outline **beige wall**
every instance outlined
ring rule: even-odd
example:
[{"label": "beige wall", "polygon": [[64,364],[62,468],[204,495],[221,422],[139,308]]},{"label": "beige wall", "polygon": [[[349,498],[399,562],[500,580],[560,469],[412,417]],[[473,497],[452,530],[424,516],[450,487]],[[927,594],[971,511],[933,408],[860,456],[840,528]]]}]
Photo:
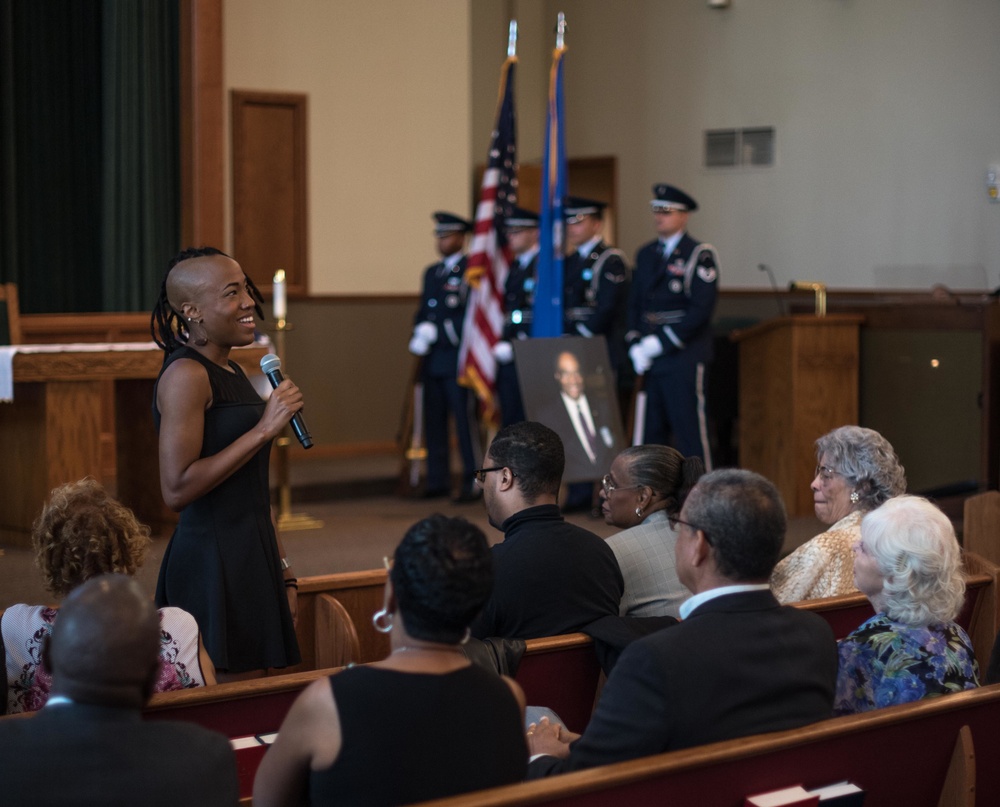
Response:
[{"label": "beige wall", "polygon": [[[433,258],[428,213],[439,207],[471,211],[471,170],[485,159],[510,14],[519,18],[518,115],[521,160],[540,159],[550,56],[557,11],[564,10],[568,19],[566,76],[567,140],[570,157],[615,155],[619,164],[619,244],[630,253],[651,236],[648,202],[653,181],[671,181],[689,190],[705,208],[691,220],[691,231],[719,247],[724,285],[733,288],[767,284],[757,264],[769,263],[782,284],[791,279],[820,279],[835,287],[925,288],[936,280],[964,288],[1000,285],[1000,206],[986,200],[984,180],[988,165],[1000,162],[999,54],[993,38],[1000,27],[1000,4],[992,0],[820,0],[733,0],[728,10],[711,9],[704,0],[293,0],[229,0],[225,6],[226,86],[231,88],[309,93],[310,284],[313,294],[383,294],[417,291],[420,267]],[[770,168],[708,170],[701,166],[705,128],[775,125],[778,163]]]},{"label": "beige wall", "polygon": [[[428,213],[438,207],[470,211],[472,167],[485,159],[511,13],[520,23],[518,80],[519,154],[526,163],[540,158],[555,15],[562,9],[568,18],[566,80],[568,150],[571,157],[614,155],[619,162],[619,244],[630,253],[651,237],[648,202],[653,181],[671,181],[689,190],[704,206],[691,220],[691,232],[716,244],[721,254],[723,288],[761,287],[768,283],[757,264],[770,264],[782,285],[793,279],[823,280],[833,288],[925,288],[936,279],[959,287],[1000,286],[1000,206],[987,203],[983,179],[989,163],[1000,163],[1000,53],[993,42],[1000,27],[1000,3],[991,0],[733,0],[728,10],[712,10],[704,0],[512,0],[230,0],[225,5],[226,87],[309,94],[310,285],[324,299],[292,303],[288,365],[309,396],[310,423],[320,443],[344,444],[388,441],[395,438],[410,362],[405,345],[416,300],[340,301],[339,296],[417,294],[421,269],[434,258]],[[710,170],[701,167],[704,128],[775,125],[778,163],[773,168]]]},{"label": "beige wall", "polygon": [[224,81],[227,89],[306,93],[308,97],[308,135],[309,279],[312,294],[394,294],[418,291],[420,269],[434,258],[431,212],[440,208],[470,213],[469,168],[471,162],[470,13],[468,0],[282,0],[228,0],[224,7]]},{"label": "beige wall", "polygon": [[[556,12],[565,11],[568,20],[566,76],[567,144],[570,157],[615,154],[619,161],[619,245],[631,252],[652,236],[648,205],[651,183],[668,180],[689,190],[705,208],[691,219],[691,232],[719,247],[725,287],[767,285],[758,263],[770,263],[782,285],[791,279],[821,279],[833,287],[927,288],[936,279],[964,288],[1000,285],[1000,205],[987,202],[984,177],[989,163],[1000,163],[1000,54],[994,40],[1000,28],[1000,4],[992,0],[734,0],[726,11],[709,8],[705,0],[545,0],[544,4],[520,0],[515,9],[545,5],[544,36],[550,48]],[[709,170],[701,167],[703,129],[774,124],[779,162],[772,168]],[[507,4],[504,0],[475,0],[472,18]],[[533,111],[520,108],[522,124]]]}]

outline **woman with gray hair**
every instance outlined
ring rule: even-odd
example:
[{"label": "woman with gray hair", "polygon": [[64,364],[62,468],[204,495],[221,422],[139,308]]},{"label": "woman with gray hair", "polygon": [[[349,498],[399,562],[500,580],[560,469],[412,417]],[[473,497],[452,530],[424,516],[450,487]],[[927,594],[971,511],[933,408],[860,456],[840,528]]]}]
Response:
[{"label": "woman with gray hair", "polygon": [[818,465],[811,486],[816,517],[831,528],[811,539],[778,563],[771,577],[772,591],[781,604],[854,593],[852,547],[859,538],[862,516],[890,498],[904,493],[906,488],[905,472],[890,443],[876,431],[858,426],[842,426],[816,440]]},{"label": "woman with gray hair", "polygon": [[863,518],[860,538],[854,549],[854,573],[856,585],[870,600],[876,614],[838,643],[839,669],[834,709],[837,714],[855,713],[978,687],[978,667],[968,634],[954,622],[964,602],[965,580],[961,568],[961,553],[951,522],[937,507],[921,497],[903,496],[892,499]]}]

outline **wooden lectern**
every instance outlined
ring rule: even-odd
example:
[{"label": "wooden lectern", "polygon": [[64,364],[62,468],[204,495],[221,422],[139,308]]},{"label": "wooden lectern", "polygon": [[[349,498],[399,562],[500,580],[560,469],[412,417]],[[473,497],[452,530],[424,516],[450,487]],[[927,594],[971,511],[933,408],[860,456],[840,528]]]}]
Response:
[{"label": "wooden lectern", "polygon": [[813,514],[813,496],[809,487],[816,467],[815,440],[835,427],[858,423],[859,327],[864,317],[857,315],[793,315],[773,319],[732,334],[739,347],[739,455],[741,467],[760,473],[772,481],[782,494],[789,517]]},{"label": "wooden lectern", "polygon": [[[20,353],[13,356],[14,401],[0,404],[0,443],[4,448],[5,461],[0,464],[0,490],[4,491],[0,512],[0,543],[30,549],[31,525],[54,486],[92,475],[135,512],[140,521],[158,527],[176,521],[176,515],[166,510],[160,491],[157,439],[152,419],[152,388],[164,360],[162,351],[151,343],[129,350],[103,349],[96,352],[80,345],[51,346],[52,352]],[[257,345],[233,350],[232,357],[248,375],[260,374],[259,361],[267,350]],[[41,346],[24,346],[26,352]]]}]

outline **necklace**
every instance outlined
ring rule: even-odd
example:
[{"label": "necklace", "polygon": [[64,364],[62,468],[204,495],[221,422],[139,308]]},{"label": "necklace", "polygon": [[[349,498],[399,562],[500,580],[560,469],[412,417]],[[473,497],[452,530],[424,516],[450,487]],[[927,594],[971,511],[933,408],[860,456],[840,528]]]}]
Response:
[{"label": "necklace", "polygon": [[393,654],[399,652],[434,652],[464,654],[461,648],[452,646],[399,646],[392,651]]}]

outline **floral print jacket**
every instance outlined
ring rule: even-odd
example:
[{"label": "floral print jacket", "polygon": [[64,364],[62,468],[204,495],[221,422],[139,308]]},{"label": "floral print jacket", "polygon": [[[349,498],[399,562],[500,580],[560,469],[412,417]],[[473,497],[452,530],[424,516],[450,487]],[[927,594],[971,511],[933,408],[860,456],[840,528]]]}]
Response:
[{"label": "floral print jacket", "polygon": [[885,613],[875,615],[838,643],[839,667],[834,710],[839,715],[866,711],[978,687],[978,667],[969,637],[961,627],[954,623],[913,626],[891,620]]}]

